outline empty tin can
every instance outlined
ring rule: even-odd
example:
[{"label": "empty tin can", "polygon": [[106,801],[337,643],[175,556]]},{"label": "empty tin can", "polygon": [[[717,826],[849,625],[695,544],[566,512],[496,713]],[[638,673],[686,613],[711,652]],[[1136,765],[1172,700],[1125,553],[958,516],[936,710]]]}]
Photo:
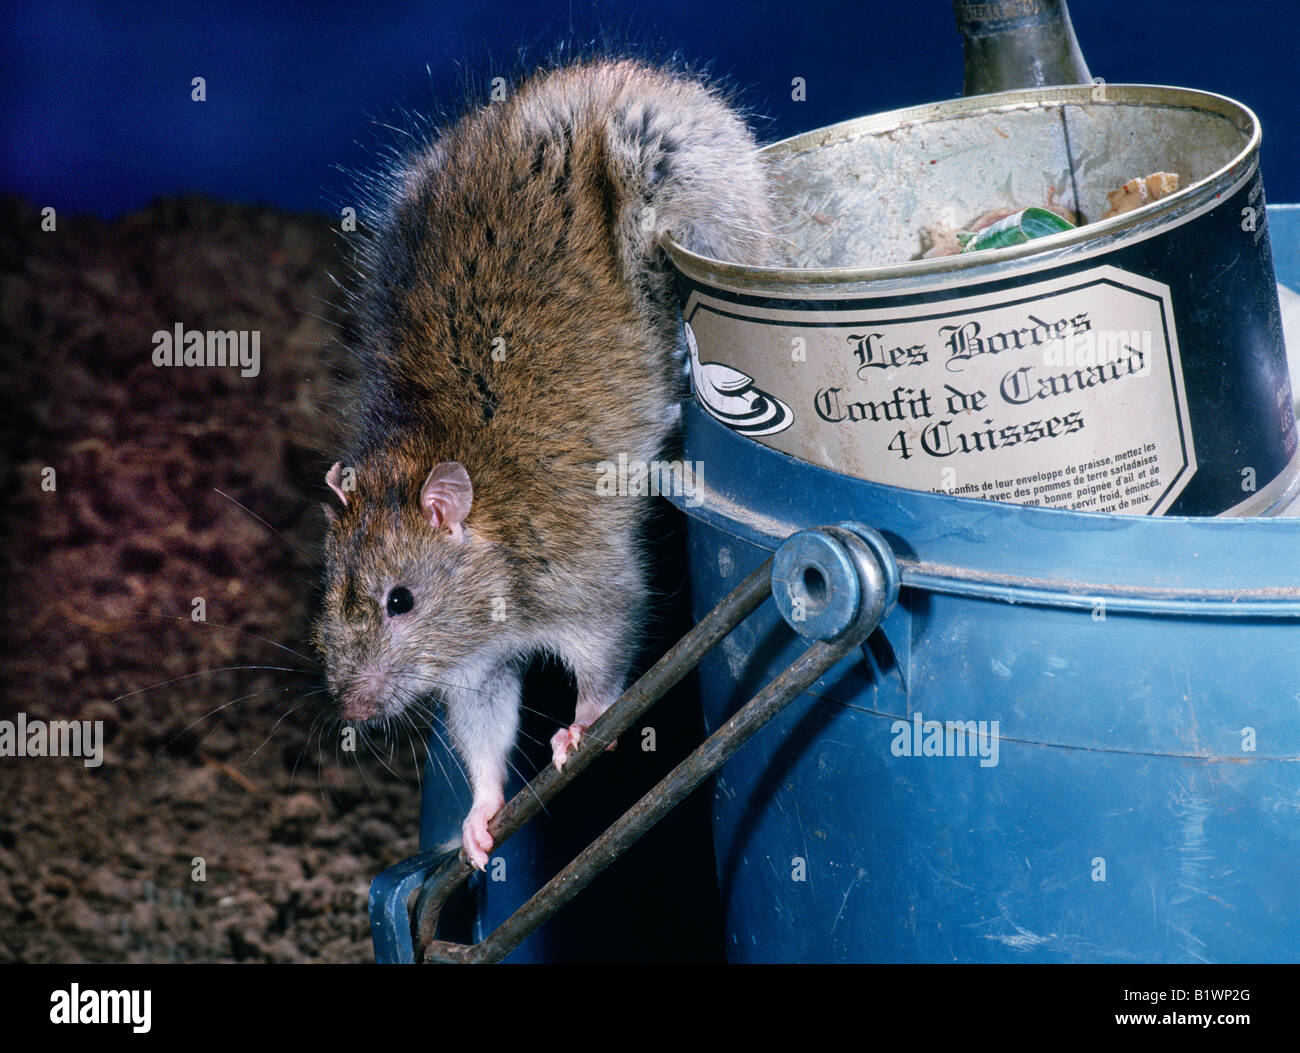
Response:
[{"label": "empty tin can", "polygon": [[[799,459],[873,482],[998,501],[1105,513],[1266,516],[1286,506],[1300,485],[1300,461],[1259,166],[1260,127],[1252,111],[1225,97],[1181,88],[1096,84],[998,93],[866,117],[795,137],[766,148],[789,219],[782,232],[781,266],[751,267],[703,258],[666,239],[665,247],[678,271],[695,397],[704,411],[742,435]],[[1042,205],[1073,214],[1082,226],[1011,247],[922,259],[923,227],[961,228],[983,213]],[[1180,190],[1107,219],[1110,192],[1151,173],[1175,173]]]}]

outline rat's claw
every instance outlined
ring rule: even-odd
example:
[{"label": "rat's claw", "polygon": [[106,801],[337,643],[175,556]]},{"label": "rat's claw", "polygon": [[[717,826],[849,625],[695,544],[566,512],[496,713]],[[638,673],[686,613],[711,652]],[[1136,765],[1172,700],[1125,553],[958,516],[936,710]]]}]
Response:
[{"label": "rat's claw", "polygon": [[553,761],[557,771],[562,770],[565,763],[570,753],[576,750],[580,745],[582,734],[585,728],[576,723],[566,728],[562,728],[555,733],[550,741],[553,752]]},{"label": "rat's claw", "polygon": [[463,849],[468,860],[478,870],[485,871],[494,842],[488,830],[488,823],[500,806],[479,806],[472,809],[462,824]]}]

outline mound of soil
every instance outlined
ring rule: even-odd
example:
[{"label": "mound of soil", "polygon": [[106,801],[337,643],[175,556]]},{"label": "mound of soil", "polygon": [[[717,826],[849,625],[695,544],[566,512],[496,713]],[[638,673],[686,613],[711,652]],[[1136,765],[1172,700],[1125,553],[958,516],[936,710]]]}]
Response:
[{"label": "mound of soil", "polygon": [[[376,873],[414,851],[419,804],[414,744],[390,743],[379,757],[342,753],[307,640],[330,435],[331,351],[342,325],[330,274],[339,272],[339,247],[326,219],[186,198],[166,200],[112,223],[59,216],[55,231],[42,230],[42,213],[18,199],[0,201],[0,369],[8,396],[0,426],[5,503],[0,550],[4,648],[0,718],[102,720],[106,743],[102,765],[90,768],[74,757],[0,757],[0,961],[370,961],[365,905],[368,882]],[[230,367],[161,368],[153,364],[153,333],[183,328],[260,332],[260,373],[251,378]]]}]

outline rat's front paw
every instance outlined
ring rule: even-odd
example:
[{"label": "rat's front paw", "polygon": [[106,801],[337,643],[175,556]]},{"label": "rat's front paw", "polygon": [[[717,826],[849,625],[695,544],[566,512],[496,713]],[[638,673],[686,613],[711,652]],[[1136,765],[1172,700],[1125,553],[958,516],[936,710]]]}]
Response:
[{"label": "rat's front paw", "polygon": [[489,804],[474,807],[464,821],[462,827],[463,849],[467,858],[476,869],[485,871],[494,841],[488,830],[488,823],[500,808],[502,804],[494,802]]},{"label": "rat's front paw", "polygon": [[555,733],[550,741],[553,752],[553,762],[557,771],[562,770],[565,763],[570,753],[576,751],[580,744],[582,735],[585,730],[583,726],[576,723],[566,728],[562,728]]}]

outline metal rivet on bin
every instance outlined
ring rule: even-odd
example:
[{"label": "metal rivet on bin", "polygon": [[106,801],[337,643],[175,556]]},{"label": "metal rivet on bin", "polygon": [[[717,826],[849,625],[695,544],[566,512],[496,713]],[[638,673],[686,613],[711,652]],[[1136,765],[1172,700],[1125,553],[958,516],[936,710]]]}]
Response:
[{"label": "metal rivet on bin", "polygon": [[854,562],[842,541],[818,530],[806,530],[794,534],[784,542],[774,557],[772,573],[773,596],[783,617],[799,633],[809,639],[831,639],[849,628],[856,620],[861,604],[861,590]]},{"label": "metal rivet on bin", "polygon": [[833,640],[864,618],[878,623],[897,598],[899,578],[893,555],[887,543],[874,529],[846,522],[842,526],[796,532],[783,543],[773,559],[772,580],[774,599],[784,620],[806,639]]}]

